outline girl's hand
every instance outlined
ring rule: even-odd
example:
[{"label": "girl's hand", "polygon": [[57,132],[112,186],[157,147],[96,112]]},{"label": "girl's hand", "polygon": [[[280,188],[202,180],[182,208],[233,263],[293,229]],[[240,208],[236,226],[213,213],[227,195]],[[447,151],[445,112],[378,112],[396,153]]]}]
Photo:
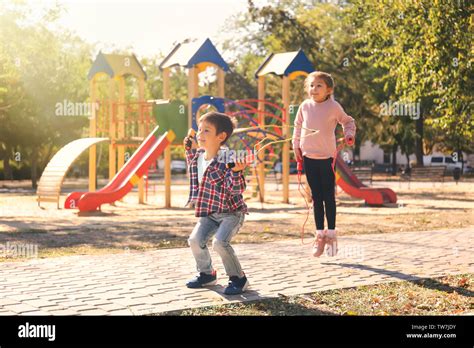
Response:
[{"label": "girl's hand", "polygon": [[345,142],[347,146],[353,146],[354,144],[354,138],[351,136],[346,136],[345,138]]},{"label": "girl's hand", "polygon": [[294,152],[296,159],[298,162],[303,161],[303,159],[302,150],[300,148],[296,148],[295,147]]},{"label": "girl's hand", "polygon": [[231,170],[235,172],[241,171],[245,169],[247,167],[247,163],[235,163],[234,167]]}]

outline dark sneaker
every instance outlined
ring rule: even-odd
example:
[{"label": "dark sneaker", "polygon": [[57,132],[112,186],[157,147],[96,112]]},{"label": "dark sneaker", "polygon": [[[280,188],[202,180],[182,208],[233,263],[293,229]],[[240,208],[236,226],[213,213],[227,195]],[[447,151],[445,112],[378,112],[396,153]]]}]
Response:
[{"label": "dark sneaker", "polygon": [[216,271],[212,271],[214,272],[211,274],[201,273],[193,279],[187,282],[186,285],[189,288],[200,288],[204,286],[211,286],[216,284],[217,280]]},{"label": "dark sneaker", "polygon": [[243,293],[248,287],[249,283],[245,275],[243,276],[245,277],[240,278],[236,276],[229,277],[229,281],[228,286],[224,289],[224,294],[229,295],[235,295]]}]

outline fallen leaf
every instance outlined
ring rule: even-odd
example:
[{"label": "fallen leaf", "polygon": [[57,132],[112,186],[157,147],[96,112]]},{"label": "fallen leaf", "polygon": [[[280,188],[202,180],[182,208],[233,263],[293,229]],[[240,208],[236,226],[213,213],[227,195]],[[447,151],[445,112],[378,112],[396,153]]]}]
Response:
[{"label": "fallen leaf", "polygon": [[469,281],[468,278],[464,277],[458,280],[458,286],[461,287],[467,287],[469,285]]}]

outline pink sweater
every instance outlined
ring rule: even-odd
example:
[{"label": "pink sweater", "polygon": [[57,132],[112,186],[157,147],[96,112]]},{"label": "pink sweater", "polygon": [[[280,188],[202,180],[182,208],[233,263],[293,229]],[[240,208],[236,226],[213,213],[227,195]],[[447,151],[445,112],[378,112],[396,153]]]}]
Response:
[{"label": "pink sweater", "polygon": [[[342,125],[345,138],[350,135],[355,139],[356,126],[353,118],[345,113],[341,105],[331,97],[327,100],[319,103],[307,98],[300,106],[294,124],[295,126],[292,141],[294,149],[301,148],[303,156],[314,159],[326,159],[334,156],[336,149],[335,129],[338,123]],[[312,135],[307,135],[312,133],[310,129],[318,129],[319,133]]]}]

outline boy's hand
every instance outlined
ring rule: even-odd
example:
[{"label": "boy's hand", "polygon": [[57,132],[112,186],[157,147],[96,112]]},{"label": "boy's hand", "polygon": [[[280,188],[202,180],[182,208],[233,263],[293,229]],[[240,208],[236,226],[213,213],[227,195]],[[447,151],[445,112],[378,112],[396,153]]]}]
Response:
[{"label": "boy's hand", "polygon": [[196,131],[192,128],[189,128],[186,136],[183,140],[183,142],[185,149],[189,150],[195,147],[195,141],[194,136],[196,135]]},{"label": "boy's hand", "polygon": [[187,148],[188,150],[196,147],[196,143],[193,137],[187,136],[186,136],[183,141],[183,144],[186,150]]},{"label": "boy's hand", "polygon": [[294,151],[295,156],[297,161],[299,162],[303,161],[303,159],[302,150],[299,148],[295,148]]},{"label": "boy's hand", "polygon": [[244,170],[247,166],[247,163],[235,163],[234,168],[233,166],[232,171],[236,172]]}]

